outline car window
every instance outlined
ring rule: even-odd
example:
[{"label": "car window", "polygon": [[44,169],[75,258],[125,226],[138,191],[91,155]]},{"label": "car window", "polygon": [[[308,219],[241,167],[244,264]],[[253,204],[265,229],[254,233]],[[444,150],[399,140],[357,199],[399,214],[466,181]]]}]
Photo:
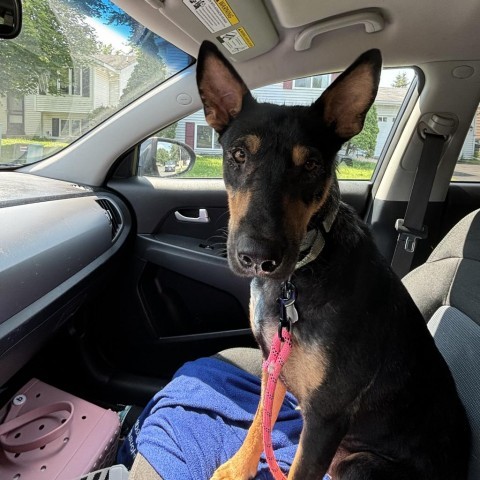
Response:
[{"label": "car window", "polygon": [[480,182],[480,105],[477,109],[472,122],[469,128],[452,176],[452,181],[457,182]]},{"label": "car window", "polygon": [[[367,115],[363,131],[344,145],[338,155],[338,175],[340,179],[363,180],[370,180],[373,174],[391,131],[396,121],[410,84],[415,76],[414,70],[410,68],[404,69],[385,69],[382,74],[382,79],[376,101]],[[206,122],[203,110],[199,110],[169,127],[167,134],[160,132],[155,136],[174,138],[190,147],[196,154],[194,167],[182,173],[178,168],[175,176],[200,178],[205,177],[222,177],[222,150],[218,140],[218,135]],[[311,105],[339,74],[327,74],[285,81],[253,90],[252,93],[258,101],[289,105]],[[159,164],[160,176],[174,176],[165,171],[164,164]]]},{"label": "car window", "polygon": [[23,30],[15,40],[0,40],[0,166],[32,163],[61,150],[123,107],[191,64],[194,59],[144,27],[108,0],[83,1],[77,0],[23,0]]}]

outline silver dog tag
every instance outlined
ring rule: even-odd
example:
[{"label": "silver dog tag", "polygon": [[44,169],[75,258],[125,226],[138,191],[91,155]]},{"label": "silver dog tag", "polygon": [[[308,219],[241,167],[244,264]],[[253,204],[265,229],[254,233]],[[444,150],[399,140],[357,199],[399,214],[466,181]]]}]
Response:
[{"label": "silver dog tag", "polygon": [[295,307],[294,303],[290,304],[285,307],[286,311],[287,319],[293,324],[297,322],[298,320],[298,313],[296,308]]}]

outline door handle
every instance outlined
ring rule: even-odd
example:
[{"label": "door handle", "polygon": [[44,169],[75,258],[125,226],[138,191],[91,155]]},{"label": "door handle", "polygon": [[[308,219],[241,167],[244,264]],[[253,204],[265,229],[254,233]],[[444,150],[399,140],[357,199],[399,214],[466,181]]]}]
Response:
[{"label": "door handle", "polygon": [[181,213],[179,211],[175,211],[175,218],[179,221],[183,222],[198,223],[206,223],[210,222],[210,217],[209,219],[208,210],[202,208],[198,210],[198,217],[195,217],[185,216]]}]

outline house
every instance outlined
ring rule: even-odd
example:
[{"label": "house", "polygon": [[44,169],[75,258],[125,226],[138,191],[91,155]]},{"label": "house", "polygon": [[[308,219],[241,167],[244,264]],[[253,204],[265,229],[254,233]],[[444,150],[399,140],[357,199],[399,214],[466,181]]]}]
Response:
[{"label": "house", "polygon": [[[0,100],[0,127],[2,136],[27,137],[40,137],[56,139],[68,139],[75,138],[89,129],[91,112],[101,107],[113,107],[118,105],[121,95],[136,64],[135,55],[110,55],[96,54],[92,64],[88,66],[66,68],[58,74],[57,78],[39,82],[39,88],[36,94],[26,95],[22,98],[8,96]],[[50,94],[54,90],[56,94]]]}]

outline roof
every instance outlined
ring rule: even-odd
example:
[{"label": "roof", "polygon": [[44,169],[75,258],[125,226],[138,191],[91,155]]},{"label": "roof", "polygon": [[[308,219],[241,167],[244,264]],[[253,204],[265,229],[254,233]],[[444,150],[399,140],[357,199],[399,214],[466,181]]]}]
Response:
[{"label": "roof", "polygon": [[408,87],[379,87],[376,99],[377,102],[385,103],[398,104],[402,103],[407,93]]},{"label": "roof", "polygon": [[111,54],[98,54],[94,57],[101,62],[117,70],[121,70],[135,63],[136,63],[136,59],[134,55],[127,55],[119,54],[115,55]]}]

